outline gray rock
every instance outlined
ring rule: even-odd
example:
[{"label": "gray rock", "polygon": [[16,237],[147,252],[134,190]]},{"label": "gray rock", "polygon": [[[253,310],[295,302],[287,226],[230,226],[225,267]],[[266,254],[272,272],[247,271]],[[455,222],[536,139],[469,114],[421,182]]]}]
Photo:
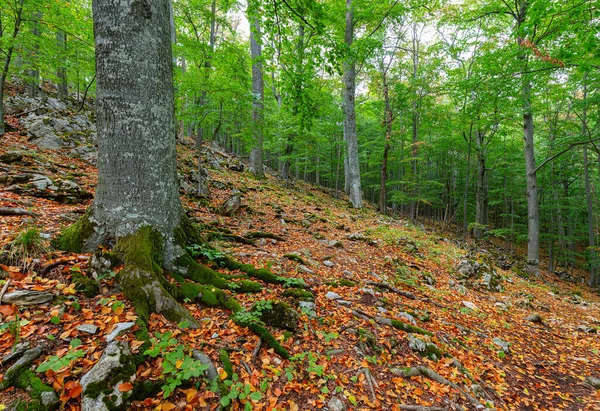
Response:
[{"label": "gray rock", "polygon": [[34,144],[43,149],[57,150],[64,146],[64,144],[61,138],[57,136],[53,129],[49,126],[45,124],[43,119],[39,118],[30,123],[25,122],[24,126],[33,140]]},{"label": "gray rock", "polygon": [[330,242],[329,240],[328,246],[331,248],[343,248],[343,244],[341,241],[337,240],[331,240]]},{"label": "gray rock", "polygon": [[542,317],[538,314],[535,313],[530,315],[525,319],[528,321],[535,323],[543,323],[543,321]]},{"label": "gray rock", "polygon": [[227,216],[231,216],[237,213],[241,206],[241,198],[239,194],[234,194],[227,198],[221,206],[219,211],[221,215]]},{"label": "gray rock", "polygon": [[2,301],[5,304],[13,304],[25,307],[37,305],[45,304],[49,302],[54,298],[54,294],[46,292],[37,291],[29,290],[16,290],[3,296]]},{"label": "gray rock", "polygon": [[336,265],[334,263],[328,260],[324,261],[323,260],[323,265],[327,266],[326,267],[332,268]]},{"label": "gray rock", "polygon": [[3,357],[0,363],[5,364],[10,362],[20,356],[26,351],[30,348],[30,343],[27,341],[14,345],[10,353]]},{"label": "gray rock", "polygon": [[474,303],[467,301],[462,301],[462,304],[466,307],[470,309],[475,311],[479,309],[478,308]]},{"label": "gray rock", "polygon": [[315,273],[314,271],[307,267],[303,265],[300,265],[298,268],[300,271],[305,273],[308,274],[314,275]]},{"label": "gray rock", "polygon": [[511,343],[505,341],[497,337],[496,337],[492,339],[493,343],[502,349],[502,351],[508,354],[510,351],[510,349]]},{"label": "gray rock", "polygon": [[597,378],[592,376],[588,376],[585,381],[585,382],[598,390],[600,390],[600,378]]},{"label": "gray rock", "polygon": [[330,291],[326,293],[326,298],[332,300],[338,300],[342,298],[339,294],[338,294],[334,292]]},{"label": "gray rock", "polygon": [[84,332],[90,334],[96,334],[97,330],[98,332],[98,327],[92,324],[82,324],[78,326],[75,328],[79,331]]},{"label": "gray rock", "polygon": [[[127,409],[128,400],[132,393],[131,391],[123,393],[119,390],[118,386],[125,382],[133,382],[135,379],[135,366],[127,343],[114,341],[110,343],[105,349],[100,359],[89,372],[81,378],[80,383],[83,389],[82,398],[82,411],[110,411],[104,400],[107,396],[104,392],[104,389],[113,390],[107,395],[111,397],[112,409]],[[95,397],[86,394],[86,390],[91,384],[101,388],[100,394]],[[121,378],[113,378],[118,375]],[[99,393],[95,389],[95,394]]]},{"label": "gray rock", "polygon": [[205,371],[206,378],[210,381],[215,381],[218,377],[218,373],[214,364],[210,358],[203,353],[197,350],[193,350],[193,358],[198,361],[199,361],[204,365],[208,367]]},{"label": "gray rock", "polygon": [[67,109],[67,107],[65,103],[57,99],[52,97],[48,97],[44,104],[49,110],[56,111],[63,111]]},{"label": "gray rock", "polygon": [[342,274],[343,274],[348,277],[352,277],[353,275],[353,273],[348,270],[343,270]]},{"label": "gray rock", "polygon": [[384,314],[388,312],[388,310],[386,308],[379,306],[378,305],[377,309],[380,313]]},{"label": "gray rock", "polygon": [[597,329],[593,327],[589,326],[581,325],[577,327],[578,332],[579,331],[583,331],[582,332],[595,334],[597,333]]},{"label": "gray rock", "polygon": [[[11,381],[14,376],[13,374],[17,371],[23,366],[27,366],[37,359],[42,354],[43,350],[42,346],[38,346],[33,348],[29,349],[22,353],[18,360],[5,372],[3,380],[6,381]],[[0,385],[0,390],[2,389]]]},{"label": "gray rock", "polygon": [[408,320],[411,324],[415,325],[417,324],[415,318],[410,314],[405,312],[401,312],[397,315],[400,317],[402,317]]},{"label": "gray rock", "polygon": [[37,174],[32,175],[31,185],[32,184],[39,190],[44,190],[53,187],[55,187],[53,181],[49,178],[45,176]]},{"label": "gray rock", "polygon": [[54,391],[45,391],[41,393],[41,397],[42,405],[43,405],[49,409],[51,409],[53,404],[57,403],[59,399],[57,395]]},{"label": "gray rock", "polygon": [[109,343],[113,341],[117,336],[133,327],[135,324],[135,322],[126,322],[122,323],[118,323],[116,324],[114,329],[105,337],[107,342]]},{"label": "gray rock", "polygon": [[298,303],[301,310],[307,313],[308,317],[312,318],[316,318],[316,306],[314,302],[305,301],[301,301]]},{"label": "gray rock", "polygon": [[427,343],[419,338],[413,336],[412,334],[408,334],[409,344],[409,348],[415,351],[419,352],[423,352],[427,350]]},{"label": "gray rock", "polygon": [[332,397],[329,401],[327,405],[330,411],[346,411],[346,406],[342,400],[341,400],[337,397]]},{"label": "gray rock", "polygon": [[349,307],[353,306],[351,305],[353,304],[349,301],[344,300],[340,299],[335,301],[337,302],[337,303],[344,306]]},{"label": "gray rock", "polygon": [[361,292],[367,294],[372,295],[370,296],[375,296],[376,294],[374,290],[370,288],[368,288],[364,287],[360,289]]}]

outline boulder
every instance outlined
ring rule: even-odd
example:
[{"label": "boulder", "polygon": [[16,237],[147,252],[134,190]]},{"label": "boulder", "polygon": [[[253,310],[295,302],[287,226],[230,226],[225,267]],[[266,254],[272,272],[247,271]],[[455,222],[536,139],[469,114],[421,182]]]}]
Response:
[{"label": "boulder", "polygon": [[134,382],[136,375],[136,368],[130,351],[127,342],[114,342],[110,343],[105,349],[99,361],[93,366],[91,370],[82,377],[80,383],[82,387],[82,396],[81,411],[107,411],[117,409],[128,409],[128,401],[132,394],[132,391],[123,392],[119,389],[119,385],[126,382]]},{"label": "boulder", "polygon": [[2,297],[2,303],[7,304],[16,304],[14,305],[25,307],[49,303],[54,298],[54,294],[47,292],[28,290],[17,290],[10,293],[6,294]]}]

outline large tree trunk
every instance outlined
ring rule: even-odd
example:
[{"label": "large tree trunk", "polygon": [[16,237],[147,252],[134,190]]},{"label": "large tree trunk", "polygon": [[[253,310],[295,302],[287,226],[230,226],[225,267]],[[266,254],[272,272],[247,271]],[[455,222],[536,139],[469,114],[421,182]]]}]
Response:
[{"label": "large tree trunk", "polygon": [[29,60],[27,64],[29,67],[26,71],[25,91],[28,96],[35,97],[39,94],[39,71],[37,67],[37,56],[39,52],[39,45],[40,29],[39,22],[43,16],[41,12],[38,11],[33,14],[31,33],[34,39],[32,48],[29,51]]},{"label": "large tree trunk", "polygon": [[262,57],[260,19],[258,10],[254,9],[249,12],[249,18],[251,25],[250,41],[251,45],[252,69],[252,123],[253,147],[250,156],[250,171],[258,177],[264,177],[263,156],[263,115],[264,93],[264,87],[262,65]]},{"label": "large tree trunk", "polygon": [[[355,101],[356,64],[354,55],[349,54],[344,65],[344,82],[345,118],[344,125],[348,151],[347,154],[348,163],[347,168],[349,191],[349,198],[354,208],[362,208],[362,196],[358,147],[356,124]],[[354,32],[354,16],[352,0],[346,0],[346,12],[345,43],[349,53],[353,42]]]}]

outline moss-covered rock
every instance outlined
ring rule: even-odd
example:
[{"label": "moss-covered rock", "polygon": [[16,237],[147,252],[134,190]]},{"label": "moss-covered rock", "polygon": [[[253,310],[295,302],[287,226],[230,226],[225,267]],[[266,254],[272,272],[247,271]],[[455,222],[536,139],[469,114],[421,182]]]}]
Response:
[{"label": "moss-covered rock", "polygon": [[282,294],[283,297],[288,297],[298,301],[314,301],[314,295],[310,291],[302,289],[289,288],[289,289],[284,290]]},{"label": "moss-covered rock", "polygon": [[55,248],[61,250],[75,253],[79,253],[85,250],[85,242],[94,232],[95,225],[91,220],[91,208],[88,208],[86,211],[78,221],[66,228],[56,237],[52,240],[51,245]]},{"label": "moss-covered rock", "polygon": [[296,331],[298,327],[299,314],[288,304],[282,301],[262,301],[252,305],[251,312],[255,313],[259,319],[267,325],[292,331]]},{"label": "moss-covered rock", "polygon": [[99,294],[99,288],[98,283],[94,280],[87,277],[78,271],[72,271],[72,280],[75,284],[77,290],[83,293],[86,297],[91,298]]}]

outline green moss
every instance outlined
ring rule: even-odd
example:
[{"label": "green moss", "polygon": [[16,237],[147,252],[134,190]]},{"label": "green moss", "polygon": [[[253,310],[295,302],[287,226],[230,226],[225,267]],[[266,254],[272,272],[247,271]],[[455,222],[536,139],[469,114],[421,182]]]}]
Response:
[{"label": "green moss", "polygon": [[283,297],[288,297],[301,301],[314,301],[314,296],[310,291],[301,289],[286,289],[282,294]]},{"label": "green moss", "polygon": [[246,317],[237,317],[233,317],[235,323],[238,325],[243,326],[248,328],[262,339],[265,344],[273,349],[275,353],[285,359],[289,359],[290,355],[288,351],[283,347],[267,329],[263,323],[254,319],[250,319]]},{"label": "green moss", "polygon": [[[97,398],[101,395],[104,403],[110,411],[115,410],[123,409],[124,405],[118,406],[115,405],[116,398],[113,394],[114,388],[117,384],[128,381],[130,381],[131,376],[136,373],[136,366],[132,356],[121,355],[120,361],[121,365],[117,370],[113,370],[113,372],[107,376],[105,380],[91,383],[87,386],[82,394],[82,397],[86,396],[92,398]],[[123,394],[123,402],[127,403],[132,394],[132,391]]]},{"label": "green moss", "polygon": [[219,352],[219,358],[223,366],[224,371],[227,373],[227,377],[230,378],[233,376],[233,365],[230,358],[228,352],[223,349],[222,348]]},{"label": "green moss", "polygon": [[260,283],[248,280],[242,280],[236,283],[240,286],[239,292],[251,293],[256,293],[262,291],[263,287]]},{"label": "green moss", "polygon": [[391,325],[395,328],[399,329],[408,333],[419,334],[431,336],[434,334],[431,332],[416,326],[401,321],[395,320],[391,320]]},{"label": "green moss", "polygon": [[96,281],[85,276],[80,272],[76,271],[72,271],[72,280],[76,285],[76,289],[84,294],[86,297],[91,298],[95,296],[99,293],[99,287]]},{"label": "green moss", "polygon": [[214,307],[223,307],[235,313],[241,311],[242,307],[238,302],[225,291],[214,287],[199,284],[187,281],[182,276],[175,274],[171,275],[179,284],[179,292],[182,298],[199,302],[207,306]]},{"label": "green moss", "polygon": [[163,380],[152,381],[150,380],[145,380],[135,384],[132,392],[131,401],[139,401],[156,396],[162,389],[162,385],[165,384]]},{"label": "green moss", "polygon": [[56,237],[52,240],[51,244],[55,249],[76,253],[84,252],[85,242],[94,232],[95,224],[90,219],[92,213],[89,207],[78,221],[66,228]]},{"label": "green moss", "polygon": [[4,386],[13,386],[28,391],[31,397],[31,401],[27,402],[25,408],[21,408],[28,411],[40,411],[53,410],[57,408],[59,404],[57,395],[57,400],[55,403],[44,405],[42,401],[42,394],[46,392],[55,392],[52,388],[44,383],[33,371],[29,370],[25,365],[16,369],[14,373],[11,373],[12,378],[7,380],[7,376],[5,376]]},{"label": "green moss", "polygon": [[299,315],[290,305],[282,301],[270,301],[267,306],[266,306],[260,302],[253,305],[250,311],[256,314],[259,319],[267,325],[292,331],[297,331],[298,325]]},{"label": "green moss", "polygon": [[263,268],[256,269],[253,265],[247,264],[242,264],[228,257],[224,257],[218,261],[222,263],[230,270],[238,270],[255,279],[261,280],[266,283],[283,285],[298,288],[305,288],[305,283],[300,279],[277,276],[267,269]]},{"label": "green moss", "polygon": [[285,254],[282,256],[292,261],[297,262],[301,264],[306,265],[308,264],[302,257],[297,254],[293,253],[289,254]]},{"label": "green moss", "polygon": [[340,278],[338,282],[340,286],[347,286],[351,287],[356,286],[356,283],[354,281],[343,278]]},{"label": "green moss", "polygon": [[151,227],[147,226],[141,228],[132,234],[119,238],[115,247],[115,252],[121,255],[126,266],[132,266],[144,270],[152,272],[160,272],[162,266],[163,244],[163,240],[162,235]]},{"label": "green moss", "polygon": [[220,276],[217,272],[206,266],[198,264],[189,254],[186,253],[177,259],[176,264],[177,265],[187,270],[182,275],[186,278],[198,283],[206,285],[211,285],[223,289],[227,289],[231,287],[229,282]]}]

